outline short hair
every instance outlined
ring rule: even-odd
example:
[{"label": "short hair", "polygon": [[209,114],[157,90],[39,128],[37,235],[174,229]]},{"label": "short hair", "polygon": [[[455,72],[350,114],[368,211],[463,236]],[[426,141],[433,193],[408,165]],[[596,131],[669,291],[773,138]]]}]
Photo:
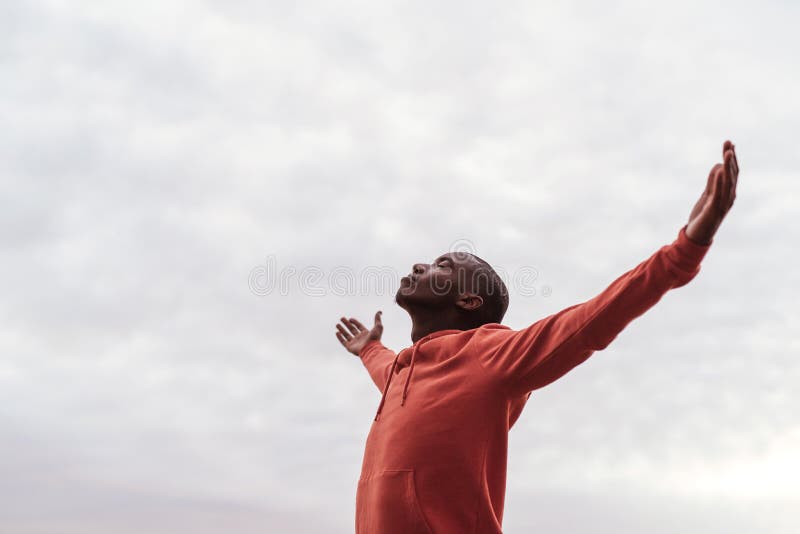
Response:
[{"label": "short hair", "polygon": [[478,267],[472,272],[472,289],[483,298],[483,305],[476,310],[479,326],[490,323],[501,323],[509,304],[509,293],[506,285],[489,263],[473,254],[469,254],[477,261]]}]

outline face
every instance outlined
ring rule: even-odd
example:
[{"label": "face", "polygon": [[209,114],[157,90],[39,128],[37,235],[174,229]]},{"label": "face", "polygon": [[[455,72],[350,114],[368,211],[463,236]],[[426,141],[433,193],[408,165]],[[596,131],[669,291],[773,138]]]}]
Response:
[{"label": "face", "polygon": [[410,274],[402,278],[395,299],[401,307],[415,306],[431,308],[443,308],[453,306],[460,306],[465,294],[470,293],[471,288],[467,287],[468,283],[472,278],[472,274],[479,264],[471,255],[459,252],[442,254],[430,264],[420,263],[414,264]]}]

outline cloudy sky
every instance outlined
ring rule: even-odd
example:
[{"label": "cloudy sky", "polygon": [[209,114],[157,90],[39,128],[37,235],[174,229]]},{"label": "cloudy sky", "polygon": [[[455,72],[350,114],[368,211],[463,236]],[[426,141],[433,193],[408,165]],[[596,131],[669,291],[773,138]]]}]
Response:
[{"label": "cloudy sky", "polygon": [[[4,534],[350,533],[353,529],[355,492],[366,437],[380,396],[361,364],[335,341],[334,324],[342,313],[367,320],[384,309],[385,344],[398,350],[409,345],[410,320],[393,303],[394,286],[414,262],[431,260],[455,245],[469,247],[510,276],[525,272],[524,284],[512,284],[507,324],[515,329],[590,297],[678,235],[727,137],[736,143],[742,170],[737,200],[694,282],[669,294],[603,352],[533,397],[511,433],[505,528],[506,532],[609,533],[794,533],[800,529],[800,400],[796,392],[800,374],[798,174],[800,7],[794,2],[453,2],[7,0],[0,5],[0,532]],[[360,283],[371,269],[388,275],[390,287]]]}]

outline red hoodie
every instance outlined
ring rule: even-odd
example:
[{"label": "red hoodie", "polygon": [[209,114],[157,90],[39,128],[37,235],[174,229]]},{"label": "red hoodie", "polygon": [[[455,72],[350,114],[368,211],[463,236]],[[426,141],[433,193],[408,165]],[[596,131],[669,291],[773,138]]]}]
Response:
[{"label": "red hoodie", "polygon": [[709,247],[690,241],[682,227],[675,241],[620,277],[598,296],[549,316],[518,332],[495,322],[468,331],[446,330],[431,333],[396,355],[376,340],[366,344],[359,356],[383,396],[368,437],[356,497],[356,534],[480,534],[501,533],[505,492],[508,433],[525,406],[531,391],[550,384],[606,346],[633,320],[654,305],[668,290],[685,285],[699,272],[701,261]]}]

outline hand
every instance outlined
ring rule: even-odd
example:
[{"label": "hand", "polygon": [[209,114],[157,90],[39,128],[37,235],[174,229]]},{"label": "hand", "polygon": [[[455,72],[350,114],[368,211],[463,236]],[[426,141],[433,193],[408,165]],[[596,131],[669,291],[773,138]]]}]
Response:
[{"label": "hand", "polygon": [[710,244],[723,219],[731,208],[735,200],[739,169],[734,146],[731,141],[726,141],[723,146],[723,163],[718,163],[711,169],[705,190],[691,212],[686,230],[686,236],[694,242],[704,245]]},{"label": "hand", "polygon": [[375,315],[374,321],[374,325],[371,330],[367,330],[359,321],[353,318],[348,319],[344,317],[339,318],[341,322],[346,328],[346,329],[340,324],[336,325],[337,331],[336,336],[344,347],[354,355],[359,356],[360,352],[367,343],[373,340],[380,340],[383,330],[381,318],[382,311],[378,311]]}]

